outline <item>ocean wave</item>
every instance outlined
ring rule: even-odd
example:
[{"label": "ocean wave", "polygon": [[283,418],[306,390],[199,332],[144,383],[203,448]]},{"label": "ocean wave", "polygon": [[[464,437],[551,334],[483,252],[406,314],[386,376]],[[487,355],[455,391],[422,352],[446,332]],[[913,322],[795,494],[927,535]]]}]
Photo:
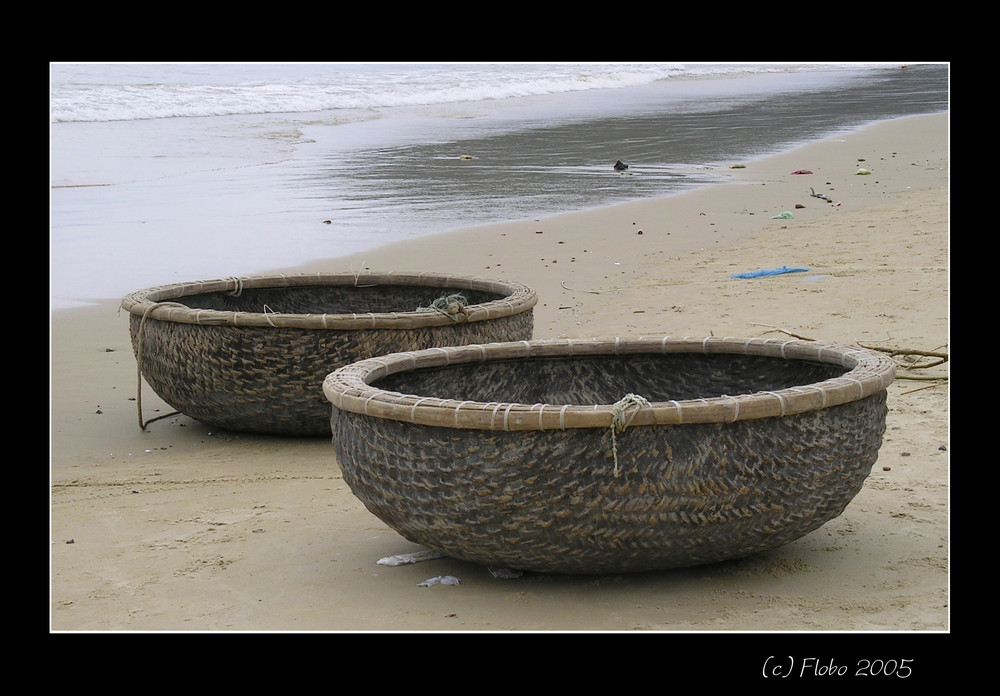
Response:
[{"label": "ocean wave", "polygon": [[282,113],[302,113],[344,110],[373,110],[397,107],[411,107],[546,95],[587,90],[632,87],[663,80],[720,77],[776,72],[852,69],[863,67],[855,64],[687,64],[672,63],[488,64],[455,65],[403,64],[55,64],[51,66],[50,95],[50,122],[89,122]]}]

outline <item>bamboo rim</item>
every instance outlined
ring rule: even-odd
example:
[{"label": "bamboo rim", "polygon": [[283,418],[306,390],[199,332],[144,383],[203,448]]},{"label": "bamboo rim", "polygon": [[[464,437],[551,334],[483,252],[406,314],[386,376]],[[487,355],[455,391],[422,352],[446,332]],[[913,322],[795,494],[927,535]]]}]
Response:
[{"label": "bamboo rim", "polygon": [[[329,273],[253,276],[197,281],[152,287],[129,294],[123,299],[121,307],[134,315],[169,322],[205,325],[313,329],[318,330],[405,329],[489,320],[511,316],[531,309],[538,301],[534,290],[518,282],[454,274],[410,273],[382,273]],[[257,313],[190,308],[177,300],[205,293],[227,292],[237,294],[247,289],[323,286],[373,286],[377,285],[435,287],[484,291],[503,295],[502,299],[466,306],[457,314],[447,314],[431,309],[407,312],[323,314],[299,314],[264,311]]]},{"label": "bamboo rim", "polygon": [[371,386],[371,382],[402,371],[502,359],[641,354],[727,354],[768,357],[835,364],[848,370],[841,376],[811,384],[735,396],[721,395],[690,400],[655,402],[634,406],[629,425],[675,425],[690,423],[720,423],[776,417],[823,409],[865,398],[886,389],[895,380],[895,364],[889,357],[867,349],[808,341],[726,337],[674,338],[667,336],[661,338],[567,339],[539,340],[437,348],[393,354],[359,361],[328,374],[323,383],[324,394],[334,407],[348,412],[423,425],[469,429],[517,431],[612,427],[621,413],[621,403],[588,405],[461,401],[387,391]]}]

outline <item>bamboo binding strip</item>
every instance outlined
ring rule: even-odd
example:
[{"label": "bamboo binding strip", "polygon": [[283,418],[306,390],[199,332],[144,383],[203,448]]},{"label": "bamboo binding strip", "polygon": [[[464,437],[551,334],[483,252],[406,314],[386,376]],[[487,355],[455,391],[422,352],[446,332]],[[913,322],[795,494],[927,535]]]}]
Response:
[{"label": "bamboo binding strip", "polygon": [[630,413],[630,425],[668,425],[686,423],[721,423],[782,416],[822,409],[858,400],[886,389],[895,379],[894,361],[874,351],[854,347],[797,340],[725,338],[675,338],[667,336],[659,338],[571,339],[524,341],[436,348],[377,357],[345,366],[327,376],[322,387],[327,398],[337,409],[376,417],[424,425],[487,430],[547,430],[577,428],[610,428],[620,407],[614,403],[593,404],[486,402],[467,401],[387,391],[371,385],[381,378],[405,371],[498,360],[666,354],[743,355],[824,363],[844,368],[843,375],[811,384],[738,395],[706,395],[702,398],[648,403]]},{"label": "bamboo binding strip", "polygon": [[[316,329],[372,329],[379,328],[402,329],[447,325],[456,321],[478,321],[512,315],[531,309],[537,302],[537,293],[521,283],[454,274],[410,273],[321,273],[239,277],[197,281],[154,287],[128,294],[123,300],[122,307],[133,314],[163,321],[203,325]],[[178,299],[215,293],[224,293],[237,297],[247,290],[295,288],[314,286],[369,287],[376,285],[468,289],[501,295],[499,299],[463,307],[459,317],[428,308],[418,312],[418,303],[414,303],[412,311],[329,313],[314,312],[304,313],[282,312],[261,304],[258,311],[230,311],[184,306]]]}]

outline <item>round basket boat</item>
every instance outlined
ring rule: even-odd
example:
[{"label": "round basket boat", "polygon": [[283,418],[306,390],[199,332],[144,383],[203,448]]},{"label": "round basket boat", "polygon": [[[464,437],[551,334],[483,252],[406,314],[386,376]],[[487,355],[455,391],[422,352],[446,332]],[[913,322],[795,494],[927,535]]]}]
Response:
[{"label": "round basket boat", "polygon": [[861,488],[878,456],[885,428],[887,387],[895,378],[894,362],[876,351],[796,340],[668,338],[529,341],[442,348],[377,357],[340,368],[324,380],[337,463],[352,491],[372,513],[407,539],[452,557],[492,567],[575,574],[645,571],[691,566],[747,556],[794,541],[839,515]]},{"label": "round basket boat", "polygon": [[159,286],[125,296],[121,306],[130,313],[130,334],[140,373],[152,389],[175,410],[211,426],[235,431],[296,436],[330,436],[330,406],[321,390],[324,378],[336,368],[377,355],[449,345],[531,339],[536,292],[519,283],[459,275],[346,273],[242,277]]}]

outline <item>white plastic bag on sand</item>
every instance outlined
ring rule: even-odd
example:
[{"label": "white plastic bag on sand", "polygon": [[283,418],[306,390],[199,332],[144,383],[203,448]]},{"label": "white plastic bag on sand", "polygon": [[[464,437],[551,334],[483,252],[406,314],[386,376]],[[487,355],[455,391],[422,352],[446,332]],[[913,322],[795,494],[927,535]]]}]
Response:
[{"label": "white plastic bag on sand", "polygon": [[417,584],[421,587],[430,587],[438,584],[447,585],[460,585],[460,580],[453,576],[437,576]]},{"label": "white plastic bag on sand", "polygon": [[381,558],[377,562],[378,565],[397,566],[415,563],[423,561],[436,559],[444,557],[444,554],[429,549],[411,553],[395,555]]}]

